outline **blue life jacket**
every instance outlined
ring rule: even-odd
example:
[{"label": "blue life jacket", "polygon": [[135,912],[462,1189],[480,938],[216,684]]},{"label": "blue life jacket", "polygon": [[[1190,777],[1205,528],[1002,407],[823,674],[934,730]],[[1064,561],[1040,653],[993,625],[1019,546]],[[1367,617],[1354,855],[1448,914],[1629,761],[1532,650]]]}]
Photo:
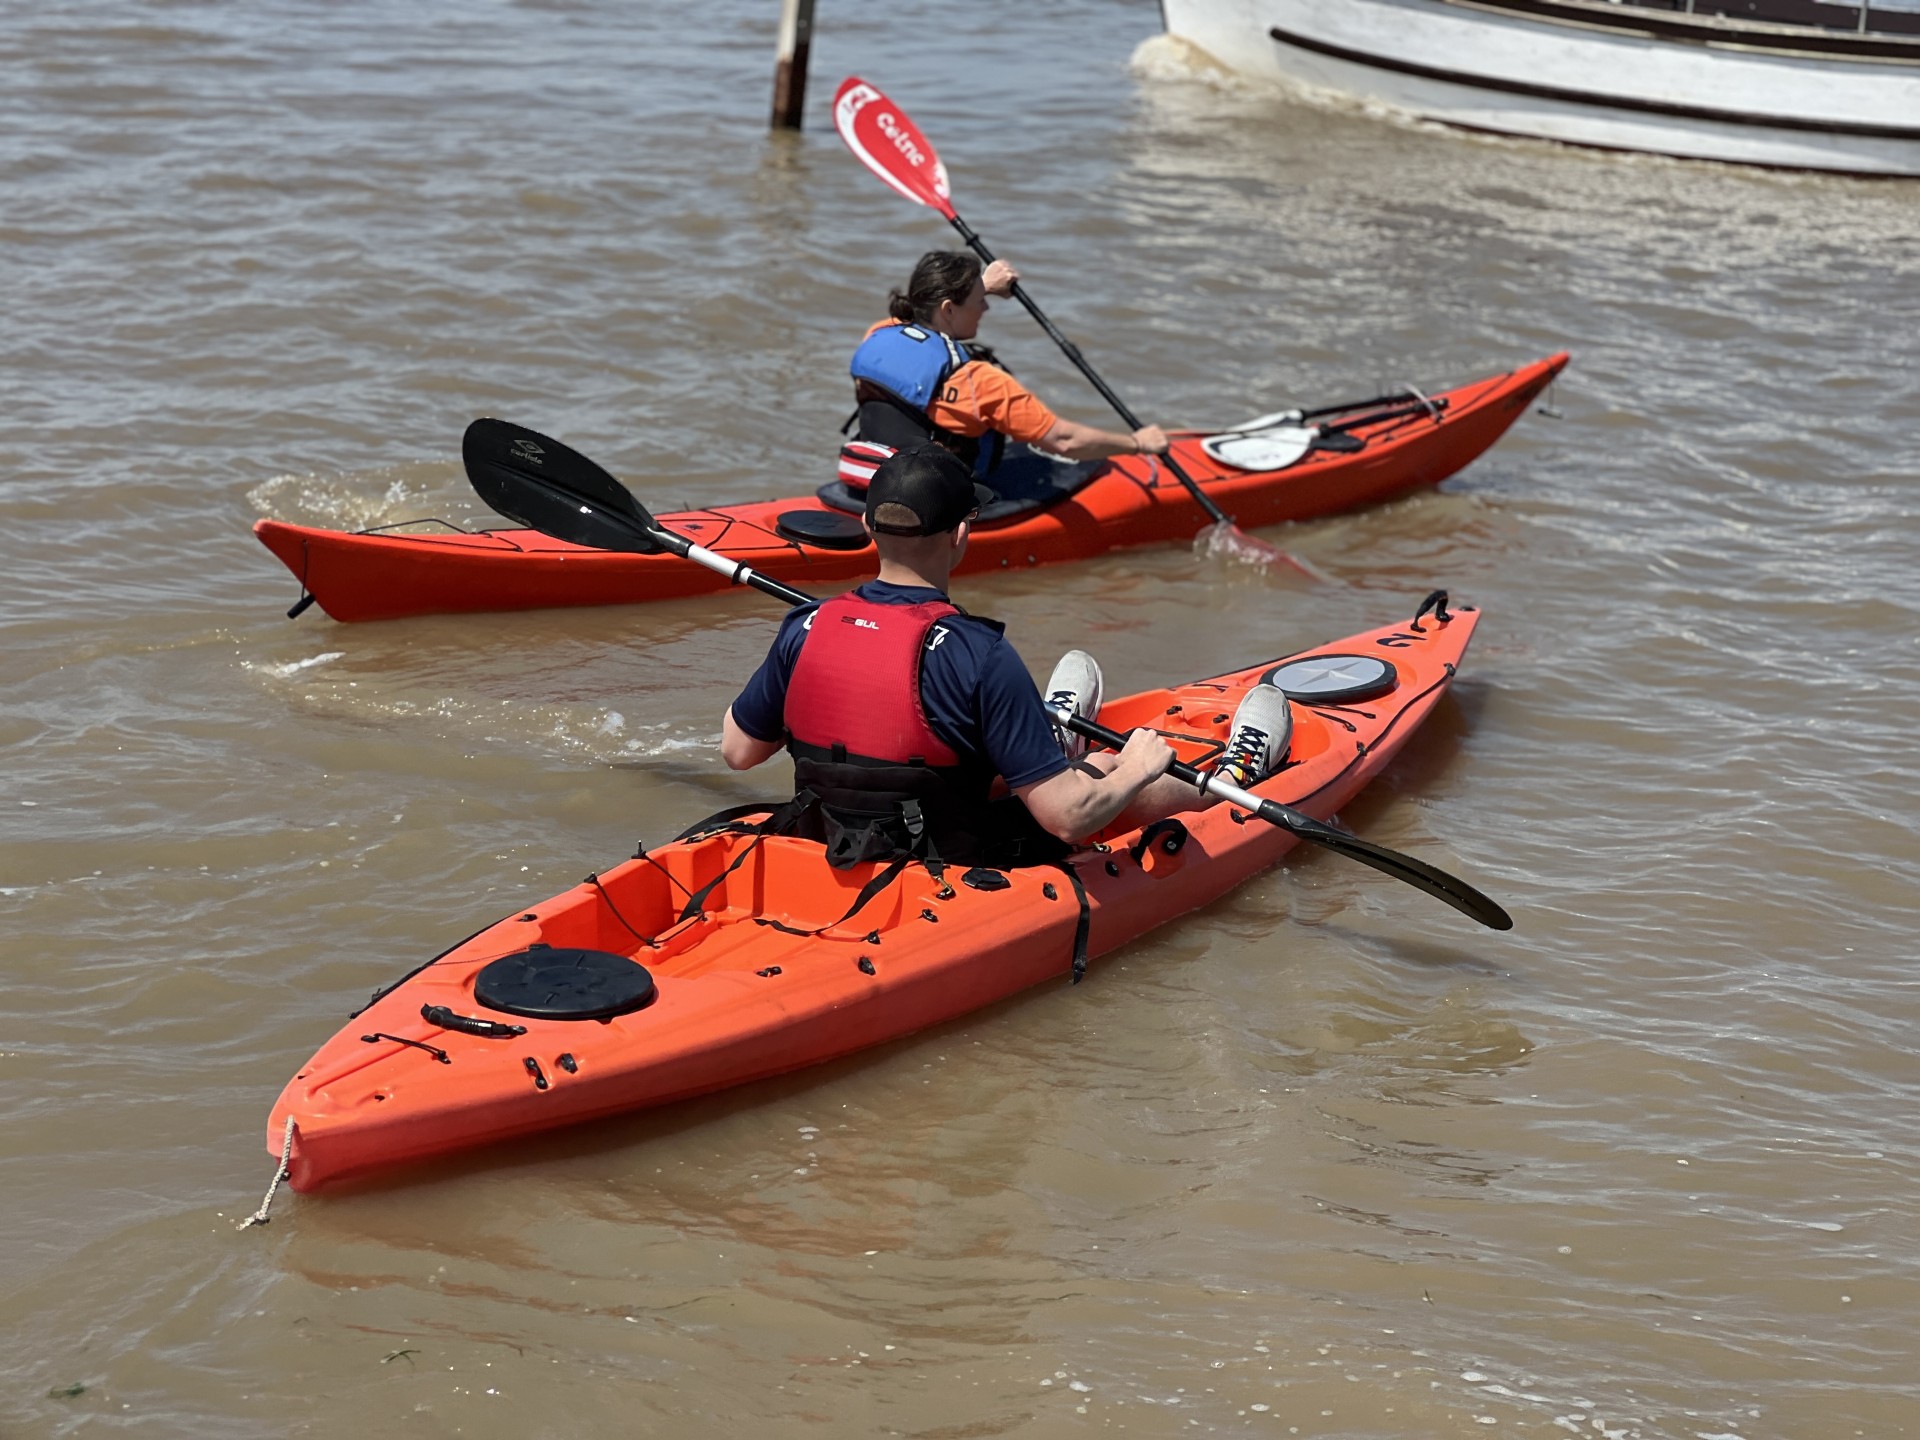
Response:
[{"label": "blue life jacket", "polygon": [[942,334],[911,324],[885,325],[864,340],[851,357],[850,371],[857,387],[862,380],[878,387],[902,404],[924,413],[937,398],[943,382],[970,359],[966,346]]},{"label": "blue life jacket", "polygon": [[[934,424],[929,412],[948,378],[974,358],[964,343],[911,323],[886,325],[870,334],[854,352],[850,365],[856,396],[857,441],[896,449],[931,440],[949,449],[975,469],[977,479],[986,480],[998,466],[1005,447],[1005,437],[991,431],[987,437],[967,437]],[[872,466],[866,456],[851,457],[843,450],[839,478],[855,491],[863,491]]]}]

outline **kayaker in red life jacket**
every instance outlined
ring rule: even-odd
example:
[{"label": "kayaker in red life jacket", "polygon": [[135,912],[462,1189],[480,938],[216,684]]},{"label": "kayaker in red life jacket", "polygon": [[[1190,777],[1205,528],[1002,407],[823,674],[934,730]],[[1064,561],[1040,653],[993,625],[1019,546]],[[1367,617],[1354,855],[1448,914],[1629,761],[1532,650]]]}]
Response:
[{"label": "kayaker in red life jacket", "polygon": [[[997,622],[967,615],[947,599],[946,588],[983,495],[964,463],[940,446],[923,445],[901,450],[878,468],[869,487],[866,520],[880,559],[879,577],[840,597],[788,613],[765,661],[724,716],[722,754],[730,769],[751,769],[786,747],[794,757],[796,795],[817,797],[793,831],[822,840],[836,866],[908,853],[969,864],[1044,864],[1123,815],[1137,822],[1200,804],[1193,789],[1163,774],[1174,754],[1160,736],[1136,730],[1118,755],[1065,747],[1026,669]],[[1244,700],[1223,762],[1243,785],[1255,783],[1285,751],[1291,717],[1284,695],[1267,685],[1262,701]],[[1047,691],[1082,714],[1097,712],[1101,698],[1100,670],[1090,656],[1073,650],[1057,666]],[[990,798],[996,776],[1003,779],[1012,797]]]},{"label": "kayaker in red life jacket", "polygon": [[976,355],[969,345],[988,309],[988,295],[1008,297],[1019,274],[1009,263],[998,259],[982,271],[978,258],[967,252],[934,251],[921,257],[905,291],[890,296],[890,318],[871,327],[850,363],[858,403],[856,440],[843,452],[841,479],[857,489],[885,450],[933,439],[975,465],[978,476],[988,478],[1007,439],[1073,460],[1094,460],[1122,454],[1164,454],[1169,444],[1164,430],[1150,424],[1128,435],[1061,418],[1002,367]]}]

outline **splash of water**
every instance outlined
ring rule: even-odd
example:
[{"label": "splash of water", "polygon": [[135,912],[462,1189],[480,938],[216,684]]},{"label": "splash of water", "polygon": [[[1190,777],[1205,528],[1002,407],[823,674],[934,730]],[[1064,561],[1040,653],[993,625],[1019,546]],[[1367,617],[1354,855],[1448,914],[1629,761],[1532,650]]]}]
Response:
[{"label": "splash of water", "polygon": [[1264,569],[1279,567],[1319,583],[1330,583],[1329,578],[1299,558],[1241,530],[1229,520],[1206,527],[1196,535],[1193,548],[1196,556],[1210,560],[1222,560]]}]

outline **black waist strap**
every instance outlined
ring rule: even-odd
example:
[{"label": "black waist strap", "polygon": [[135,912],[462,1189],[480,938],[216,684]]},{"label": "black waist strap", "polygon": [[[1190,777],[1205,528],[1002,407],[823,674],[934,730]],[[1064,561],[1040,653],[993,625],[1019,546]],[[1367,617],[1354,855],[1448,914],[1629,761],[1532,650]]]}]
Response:
[{"label": "black waist strap", "polygon": [[740,868],[769,835],[779,833],[817,803],[818,798],[810,791],[802,790],[794,798],[776,809],[761,822],[751,825],[732,824],[722,827],[744,834],[752,834],[753,838],[723,871],[690,895],[679,917],[681,922],[702,913],[704,902],[713,890]]},{"label": "black waist strap", "polygon": [[[745,824],[735,817],[761,812],[761,806],[739,807],[708,818],[681,836],[730,832],[753,836],[751,840],[723,871],[690,895],[679,916],[681,922],[704,913],[704,901],[725,880],[739,869],[768,836],[783,833],[819,804],[819,797],[809,790],[802,790],[790,801],[770,812],[760,822]],[[940,883],[946,866],[929,841],[916,851],[897,854],[862,887],[846,912],[835,920],[813,929],[800,929],[763,916],[752,916],[754,923],[800,937],[818,936],[847,922],[902,874],[907,866],[918,861]],[[1063,872],[1073,890],[1078,909],[1073,945],[1070,984],[1080,984],[1087,969],[1091,914],[1088,894],[1072,863],[1068,859],[1033,857],[1027,863],[1046,864]],[[918,806],[909,803],[909,822],[919,821]]]},{"label": "black waist strap", "polygon": [[[768,836],[785,832],[818,804],[818,797],[806,789],[755,824],[740,824],[732,812],[722,812],[695,827],[696,831],[747,833],[753,837],[727,867],[689,896],[678,919],[682,921],[704,913],[704,902],[714,889],[740,868]],[[862,887],[849,909],[839,918],[813,930],[802,930],[760,916],[753,917],[756,922],[794,935],[811,936],[830,930],[850,919],[899,876],[914,859],[921,859],[937,882],[945,870],[937,854],[931,852],[921,856],[913,853],[898,855]],[[757,813],[759,807],[751,807],[738,813]]]},{"label": "black waist strap", "polygon": [[[916,857],[902,854],[894,859],[863,886],[850,907],[841,917],[825,925],[811,929],[800,929],[763,916],[753,916],[754,923],[794,936],[809,937],[820,935],[841,925],[858,913],[869,902],[896,879]],[[927,865],[931,871],[936,861]],[[936,870],[935,879],[940,878]]]}]

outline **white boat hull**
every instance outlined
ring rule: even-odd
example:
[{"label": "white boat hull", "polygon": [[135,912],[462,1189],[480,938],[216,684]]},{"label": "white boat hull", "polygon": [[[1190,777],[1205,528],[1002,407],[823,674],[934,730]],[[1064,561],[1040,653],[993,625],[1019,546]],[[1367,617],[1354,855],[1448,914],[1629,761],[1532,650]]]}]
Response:
[{"label": "white boat hull", "polygon": [[[1886,45],[1888,55],[1911,50],[1915,60],[1707,43],[1438,0],[1162,0],[1167,30],[1235,70],[1371,101],[1429,120],[1485,132],[1720,161],[1880,175],[1920,176],[1920,42]],[[1728,23],[1726,34],[1763,30],[1791,45],[1794,30]],[[1595,6],[1596,19],[1614,27],[1632,14],[1617,6]],[[1848,37],[1813,30],[1807,43],[1850,44]],[[1714,23],[1675,17],[1672,24],[1709,32]]]}]

